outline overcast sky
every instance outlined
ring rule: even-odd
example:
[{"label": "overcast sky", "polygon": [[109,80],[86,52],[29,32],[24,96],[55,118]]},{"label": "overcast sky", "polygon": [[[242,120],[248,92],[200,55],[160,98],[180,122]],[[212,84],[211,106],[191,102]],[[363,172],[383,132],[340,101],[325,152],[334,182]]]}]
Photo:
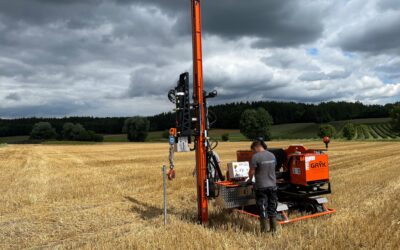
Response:
[{"label": "overcast sky", "polygon": [[[167,101],[166,94],[175,84],[180,73],[191,70],[191,59],[190,0],[0,0],[0,117],[89,115],[94,116],[115,116],[148,115],[170,110],[174,107]],[[216,89],[219,93],[218,99],[213,100],[213,104],[244,100],[276,100],[318,103],[333,100],[357,101],[382,104],[400,100],[400,0],[311,0],[307,1],[289,0],[203,0],[204,53],[205,89]]]}]

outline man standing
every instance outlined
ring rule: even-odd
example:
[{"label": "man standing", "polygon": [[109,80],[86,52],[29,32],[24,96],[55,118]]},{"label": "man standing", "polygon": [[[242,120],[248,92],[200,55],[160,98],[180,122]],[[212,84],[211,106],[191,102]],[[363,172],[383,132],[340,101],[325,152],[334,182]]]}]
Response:
[{"label": "man standing", "polygon": [[274,155],[266,150],[267,146],[264,141],[260,140],[252,142],[251,148],[255,153],[252,158],[250,165],[249,178],[250,183],[255,175],[255,187],[256,203],[259,210],[261,230],[263,233],[267,231],[267,217],[268,215],[270,226],[270,231],[275,234],[276,230],[276,220],[278,200],[277,199],[277,191],[275,170],[276,166],[276,159]]}]

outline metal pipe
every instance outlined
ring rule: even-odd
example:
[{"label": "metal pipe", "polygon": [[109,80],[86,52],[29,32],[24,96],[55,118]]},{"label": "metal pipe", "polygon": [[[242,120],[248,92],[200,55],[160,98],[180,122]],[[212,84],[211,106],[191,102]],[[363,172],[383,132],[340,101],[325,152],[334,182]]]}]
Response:
[{"label": "metal pipe", "polygon": [[202,36],[201,13],[201,0],[191,0],[192,16],[192,26],[193,48],[193,85],[194,83],[193,94],[194,104],[196,108],[195,111],[195,117],[197,118],[196,135],[196,146],[195,144],[196,152],[197,185],[198,213],[198,219],[201,224],[206,224],[208,220],[208,202],[206,192],[206,151],[206,139],[205,137],[207,133],[206,128],[206,115],[204,105],[203,67],[202,48]]},{"label": "metal pipe", "polygon": [[164,225],[168,224],[167,223],[167,202],[166,185],[166,175],[167,177],[166,167],[164,164],[162,168],[163,178],[163,200],[164,216]]}]

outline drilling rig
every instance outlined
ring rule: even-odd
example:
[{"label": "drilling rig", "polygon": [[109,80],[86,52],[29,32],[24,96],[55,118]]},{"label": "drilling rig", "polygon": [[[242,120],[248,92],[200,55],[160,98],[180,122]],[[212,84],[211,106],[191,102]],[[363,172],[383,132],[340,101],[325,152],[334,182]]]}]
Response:
[{"label": "drilling rig", "polygon": [[[208,132],[213,122],[210,117],[212,116],[207,107],[207,100],[218,96],[216,91],[206,92],[204,88],[203,75],[202,38],[201,4],[204,0],[191,0],[192,37],[193,49],[193,99],[190,98],[189,73],[181,74],[175,88],[169,91],[168,96],[169,100],[175,104],[176,120],[175,127],[170,129],[170,169],[167,175],[170,180],[175,178],[174,162],[173,158],[174,152],[185,152],[195,150],[196,165],[198,216],[198,222],[205,225],[208,220],[208,210],[209,200],[216,200],[216,204],[226,209],[234,209],[241,213],[256,217],[255,199],[253,186],[244,181],[243,168],[241,170],[242,174],[237,176],[238,166],[246,167],[251,160],[253,151],[237,151],[237,162],[229,167],[227,177],[222,174],[221,167],[214,152],[217,143],[210,140]],[[336,211],[326,207],[327,198],[320,196],[331,193],[331,186],[329,178],[328,156],[323,149],[308,149],[301,145],[292,145],[285,149],[268,149],[277,159],[276,171],[278,191],[278,221],[282,224],[333,213]],[[194,149],[189,148],[193,138]],[[329,138],[325,138],[324,142],[329,144]],[[298,215],[293,218],[292,214]]]}]

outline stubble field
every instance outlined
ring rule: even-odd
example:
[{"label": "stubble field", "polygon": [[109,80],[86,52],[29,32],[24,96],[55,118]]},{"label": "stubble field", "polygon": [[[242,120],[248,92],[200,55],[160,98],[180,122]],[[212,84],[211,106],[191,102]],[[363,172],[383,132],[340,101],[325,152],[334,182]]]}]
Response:
[{"label": "stubble field", "polygon": [[[167,163],[168,144],[111,144],[59,146],[49,145],[12,145],[0,148],[0,249],[20,249],[24,248],[43,249],[77,249],[231,249],[400,249],[400,142],[332,142],[329,154],[333,193],[329,197],[329,205],[338,211],[334,215],[283,226],[276,237],[258,234],[258,221],[235,214],[227,214],[210,204],[210,224],[206,227],[195,225],[196,215],[195,179],[191,176],[194,165],[194,153],[176,154],[177,180],[168,183],[169,224],[164,228],[162,213],[162,184],[161,165]],[[239,149],[248,149],[248,142],[234,143],[221,143],[218,150],[225,167],[227,162],[235,160],[235,152]],[[270,142],[272,147],[284,147],[292,143],[287,141]],[[304,141],[306,147],[323,147],[321,142]]]}]

